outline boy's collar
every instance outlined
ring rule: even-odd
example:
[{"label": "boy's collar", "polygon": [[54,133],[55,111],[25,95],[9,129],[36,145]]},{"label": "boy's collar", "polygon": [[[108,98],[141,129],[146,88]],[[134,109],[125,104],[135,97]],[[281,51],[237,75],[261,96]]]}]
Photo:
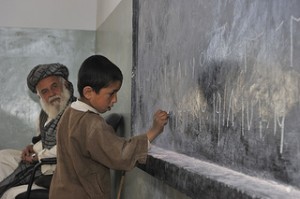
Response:
[{"label": "boy's collar", "polygon": [[89,105],[77,99],[77,101],[73,102],[71,105],[72,108],[79,111],[85,112],[90,111],[95,113],[100,114],[98,111]]}]

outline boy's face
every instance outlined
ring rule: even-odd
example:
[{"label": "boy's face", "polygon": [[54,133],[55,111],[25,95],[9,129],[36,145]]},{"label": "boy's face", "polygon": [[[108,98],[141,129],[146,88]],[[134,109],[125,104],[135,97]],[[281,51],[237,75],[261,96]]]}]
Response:
[{"label": "boy's face", "polygon": [[108,87],[100,89],[98,95],[94,90],[91,94],[89,101],[91,106],[101,113],[105,113],[105,112],[110,110],[117,101],[117,93],[121,87],[121,82],[119,81],[115,81],[111,83]]}]

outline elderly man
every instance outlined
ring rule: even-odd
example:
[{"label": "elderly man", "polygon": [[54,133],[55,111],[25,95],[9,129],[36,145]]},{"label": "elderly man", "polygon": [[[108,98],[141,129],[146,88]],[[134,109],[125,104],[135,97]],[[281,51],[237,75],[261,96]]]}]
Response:
[{"label": "elderly man", "polygon": [[[56,157],[56,128],[62,114],[67,105],[76,100],[76,99],[73,95],[73,85],[68,80],[69,73],[67,67],[58,63],[39,65],[32,69],[27,78],[27,84],[29,89],[34,93],[38,95],[42,109],[39,116],[39,135],[31,140],[33,144],[28,145],[22,152],[16,152],[16,150],[4,150],[0,151],[0,156],[4,157],[3,155],[11,154],[12,158],[3,158],[0,162],[0,171],[2,167],[7,168],[14,169],[14,171],[0,172],[3,178],[6,178],[0,182],[0,196],[4,196],[1,198],[13,198],[18,194],[13,191],[17,186],[27,184],[30,176],[30,171],[38,160],[42,158],[52,157]],[[53,174],[54,168],[48,166],[41,169],[42,176]],[[19,159],[14,156],[17,154],[21,154],[21,158]],[[18,164],[14,163],[18,160]]]}]

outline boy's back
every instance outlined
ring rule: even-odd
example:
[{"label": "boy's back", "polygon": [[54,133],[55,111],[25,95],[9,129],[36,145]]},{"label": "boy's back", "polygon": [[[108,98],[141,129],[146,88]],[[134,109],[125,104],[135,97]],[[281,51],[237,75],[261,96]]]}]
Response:
[{"label": "boy's back", "polygon": [[134,168],[137,159],[142,163],[146,161],[148,141],[146,135],[138,136],[127,141],[115,135],[113,128],[107,124],[101,116],[93,111],[91,107],[87,107],[84,103],[78,101],[66,110],[61,120],[57,135],[57,152],[58,162],[63,162],[63,164],[58,164],[56,170],[56,175],[54,175],[51,186],[53,186],[51,193],[51,198],[59,198],[63,196],[66,198],[110,198],[111,191],[110,188],[110,175],[109,168],[124,170],[128,170]]}]

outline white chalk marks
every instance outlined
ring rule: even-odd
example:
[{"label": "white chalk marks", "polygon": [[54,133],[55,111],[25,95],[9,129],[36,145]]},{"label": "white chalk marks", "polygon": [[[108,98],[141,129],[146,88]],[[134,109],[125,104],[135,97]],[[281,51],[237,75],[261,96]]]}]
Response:
[{"label": "white chalk marks", "polygon": [[291,16],[290,21],[290,66],[293,67],[294,65],[294,55],[295,57],[294,52],[294,36],[296,33],[295,31],[294,33],[294,28],[295,24],[299,25],[300,23],[300,18],[297,18],[293,16]]},{"label": "white chalk marks", "polygon": [[300,150],[300,121],[300,15],[299,10],[300,2],[296,0],[286,1],[277,0],[271,1],[247,1],[243,0],[225,1],[218,0],[206,1],[191,0],[187,1],[179,1],[160,0],[156,1],[142,1],[139,8],[143,17],[138,24],[138,37],[137,78],[135,84],[134,112],[138,118],[133,122],[135,129],[139,132],[145,128],[145,121],[151,120],[153,110],[160,108],[172,111],[169,123],[166,127],[166,133],[162,134],[156,144],[161,146],[199,158],[203,156],[208,159],[233,168],[265,174],[299,186]]}]

